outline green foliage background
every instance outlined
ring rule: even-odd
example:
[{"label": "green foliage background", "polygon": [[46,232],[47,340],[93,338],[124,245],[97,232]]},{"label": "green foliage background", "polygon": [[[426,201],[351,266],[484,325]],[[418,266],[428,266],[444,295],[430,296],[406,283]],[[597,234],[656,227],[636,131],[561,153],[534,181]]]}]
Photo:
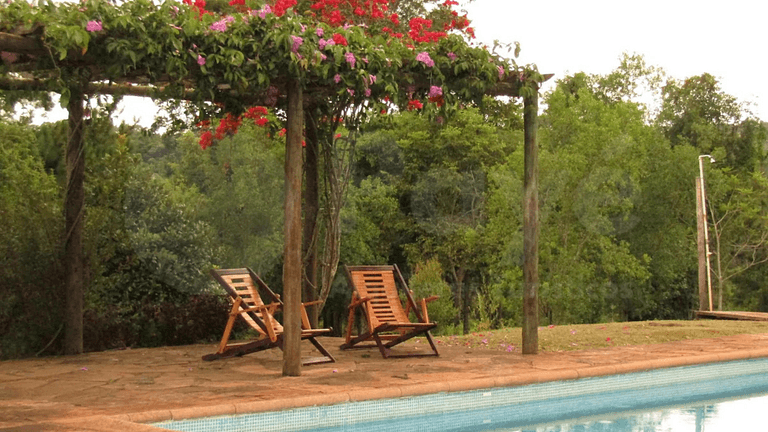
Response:
[{"label": "green foliage background", "polygon": [[[680,82],[661,79],[662,70],[646,66],[641,56],[625,56],[617,70],[604,76],[581,73],[561,78],[553,90],[543,95],[539,130],[541,227],[540,232],[540,313],[542,325],[685,318],[698,306],[694,180],[700,154],[711,153],[719,162],[705,167],[709,202],[716,307],[768,311],[768,245],[768,178],[766,174],[766,127],[706,74]],[[95,109],[87,129],[86,298],[86,350],[203,342],[219,338],[229,306],[207,273],[213,267],[252,267],[276,291],[281,292],[283,173],[283,138],[251,125],[201,151],[196,129],[159,134],[126,125],[112,126],[108,108]],[[342,213],[341,264],[399,264],[417,298],[440,295],[430,306],[430,316],[446,334],[520,325],[522,305],[522,111],[518,102],[487,99],[447,117],[403,112],[370,117],[363,126],[356,144],[352,181]],[[65,180],[62,157],[67,125],[61,123],[36,126],[6,118],[0,122],[0,329],[0,358],[58,352],[63,282],[59,265],[63,223],[61,205]],[[350,292],[340,271],[321,317],[340,334],[345,322]],[[639,85],[648,85],[657,92],[657,110],[637,102]]]}]

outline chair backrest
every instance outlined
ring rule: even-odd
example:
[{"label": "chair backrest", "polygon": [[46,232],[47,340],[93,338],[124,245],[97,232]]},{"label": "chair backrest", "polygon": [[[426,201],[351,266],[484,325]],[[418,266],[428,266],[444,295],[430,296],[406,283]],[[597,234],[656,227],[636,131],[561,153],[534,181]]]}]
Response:
[{"label": "chair backrest", "polygon": [[360,298],[370,298],[365,307],[370,325],[374,328],[384,323],[406,323],[410,321],[406,314],[399,296],[395,276],[400,276],[396,266],[346,266],[348,276],[359,299]]},{"label": "chair backrest", "polygon": [[[214,277],[225,289],[233,301],[240,297],[242,301],[240,308],[242,310],[252,307],[264,306],[259,290],[259,287],[268,292],[273,302],[280,302],[280,300],[253,271],[247,268],[240,269],[213,269],[211,272]],[[264,310],[260,311],[254,311],[240,315],[253,328],[263,335],[267,335],[267,329],[263,327],[266,322],[271,322],[274,333],[279,334],[283,332],[283,326],[275,319],[270,315],[269,320],[265,319],[268,312]]]}]

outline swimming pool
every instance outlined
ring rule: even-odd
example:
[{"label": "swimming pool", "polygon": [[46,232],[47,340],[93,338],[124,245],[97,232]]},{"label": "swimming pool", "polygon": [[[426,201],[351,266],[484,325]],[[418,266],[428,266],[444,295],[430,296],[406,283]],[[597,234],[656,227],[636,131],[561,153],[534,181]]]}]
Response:
[{"label": "swimming pool", "polygon": [[[695,404],[699,401],[733,398],[768,391],[768,359],[748,360],[664,369],[620,375],[536,384],[517,387],[478,390],[300,408],[282,411],[163,422],[154,425],[166,429],[190,432],[250,432],[254,431],[285,432],[311,431],[316,432],[351,432],[355,431],[378,432],[461,432],[495,430],[528,430],[529,425],[544,425],[546,431],[622,431],[626,429],[607,429],[608,425],[620,424],[613,413],[633,411],[656,412],[661,407]],[[585,423],[570,419],[595,418]],[[584,429],[584,424],[598,425],[591,429]]]}]

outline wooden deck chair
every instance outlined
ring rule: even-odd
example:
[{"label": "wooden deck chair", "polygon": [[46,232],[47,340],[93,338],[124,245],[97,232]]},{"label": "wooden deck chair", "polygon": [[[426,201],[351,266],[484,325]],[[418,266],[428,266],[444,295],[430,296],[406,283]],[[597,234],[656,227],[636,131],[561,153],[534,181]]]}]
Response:
[{"label": "wooden deck chair", "polygon": [[[353,291],[352,301],[349,307],[349,318],[346,334],[346,341],[340,349],[378,347],[383,357],[406,357],[439,356],[433,339],[429,332],[438,324],[429,321],[426,304],[438,298],[435,296],[421,300],[419,309],[397,266],[344,266]],[[425,335],[432,351],[427,353],[393,354],[389,348],[421,334]],[[355,310],[360,307],[367,323],[367,331],[353,338],[351,330],[354,326]],[[398,291],[398,287],[404,292],[407,306],[404,310]],[[412,322],[409,318],[410,309],[414,312],[418,322]],[[372,340],[376,344],[361,344]]]},{"label": "wooden deck chair", "polygon": [[[283,337],[283,327],[274,317],[275,312],[283,306],[279,296],[275,293],[249,268],[239,269],[211,269],[212,276],[219,282],[229,295],[233,303],[225,329],[217,352],[203,356],[203,360],[210,361],[230,357],[243,355],[276,347],[282,349]],[[332,329],[311,329],[305,306],[320,302],[302,303],[302,327],[301,340],[308,339],[323,356],[302,361],[304,365],[336,362],[332,356],[315,337],[330,333]],[[230,344],[229,340],[234,323],[238,316],[243,318],[248,324],[260,334],[260,338],[251,342]],[[269,297],[270,303],[266,304],[262,301],[261,292]]]}]

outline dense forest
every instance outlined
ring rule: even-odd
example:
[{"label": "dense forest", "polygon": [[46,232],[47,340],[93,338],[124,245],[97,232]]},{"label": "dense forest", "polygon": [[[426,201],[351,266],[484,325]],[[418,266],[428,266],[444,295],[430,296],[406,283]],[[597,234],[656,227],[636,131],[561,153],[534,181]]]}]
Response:
[{"label": "dense forest", "polygon": [[[714,308],[768,311],[768,226],[767,125],[750,113],[749,106],[722,91],[716,78],[708,74],[678,80],[665,77],[663,70],[646,65],[642,56],[624,56],[616,70],[607,75],[577,74],[558,78],[554,89],[543,94],[539,124],[540,190],[540,323],[544,324],[687,318],[698,305],[695,178],[699,171],[699,155],[710,154],[717,162],[704,165],[708,203]],[[110,121],[113,105],[92,101],[86,134],[86,305],[84,338],[86,350],[193,343],[218,339],[227,317],[228,303],[209,275],[210,268],[251,267],[277,292],[281,291],[284,138],[280,130],[244,123],[236,135],[225,135],[201,149],[200,128],[151,130]],[[467,106],[446,119],[410,111],[382,113],[367,119],[357,131],[340,130],[321,157],[322,182],[320,249],[333,240],[331,221],[338,220],[339,264],[399,264],[416,296],[440,295],[429,309],[442,335],[520,325],[522,318],[522,212],[523,122],[520,101],[487,98],[481,106]],[[67,122],[32,125],[27,107],[4,97],[5,107],[0,130],[0,359],[61,352],[63,284],[61,261],[63,230],[62,197],[67,186],[63,159]],[[343,271],[331,272],[330,291],[320,317],[340,335],[350,296]]]}]

